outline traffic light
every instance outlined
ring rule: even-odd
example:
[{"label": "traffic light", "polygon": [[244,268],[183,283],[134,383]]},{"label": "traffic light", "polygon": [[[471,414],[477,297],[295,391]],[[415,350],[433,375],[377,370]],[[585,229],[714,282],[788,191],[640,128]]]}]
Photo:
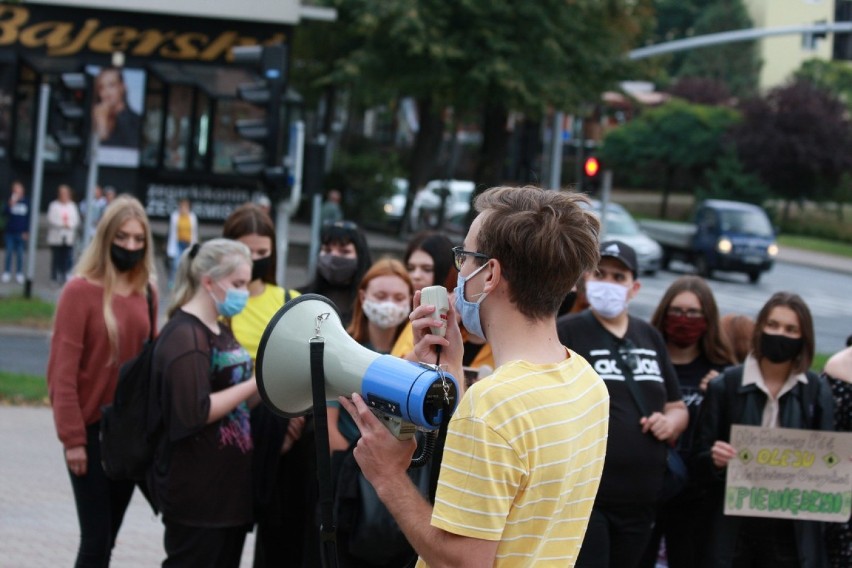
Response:
[{"label": "traffic light", "polygon": [[600,189],[602,166],[598,158],[594,156],[590,156],[585,160],[583,169],[584,173],[584,177],[582,186],[584,191],[591,193],[595,193]]},{"label": "traffic light", "polygon": [[52,101],[48,130],[62,153],[64,161],[69,161],[74,157],[82,158],[85,154],[88,143],[91,124],[91,109],[92,83],[91,78],[88,74],[81,72],[61,74],[51,97]]},{"label": "traffic light", "polygon": [[261,81],[237,85],[237,98],[264,110],[264,116],[260,118],[243,118],[235,121],[235,129],[240,137],[253,143],[258,147],[258,151],[232,157],[233,168],[239,174],[260,177],[275,200],[282,198],[287,186],[288,173],[282,162],[282,157],[284,146],[282,140],[286,130],[281,128],[281,107],[286,89],[287,63],[287,47],[281,44],[266,46],[240,46],[232,49],[233,62],[256,66],[262,75]]}]

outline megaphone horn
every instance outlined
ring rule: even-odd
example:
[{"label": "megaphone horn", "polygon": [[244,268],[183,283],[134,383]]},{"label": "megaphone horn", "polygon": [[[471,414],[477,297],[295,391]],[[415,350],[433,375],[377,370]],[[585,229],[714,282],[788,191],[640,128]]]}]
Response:
[{"label": "megaphone horn", "polygon": [[323,359],[326,400],[358,392],[373,409],[426,430],[434,430],[440,427],[445,405],[452,411],[457,403],[458,384],[454,377],[431,366],[414,363],[388,355],[382,355],[360,345],[347,334],[333,303],[322,295],[304,294],[286,303],[274,316],[265,329],[258,349],[256,371],[260,396],[273,412],[285,417],[297,417],[308,413],[313,409],[310,351],[311,341],[324,341]]}]

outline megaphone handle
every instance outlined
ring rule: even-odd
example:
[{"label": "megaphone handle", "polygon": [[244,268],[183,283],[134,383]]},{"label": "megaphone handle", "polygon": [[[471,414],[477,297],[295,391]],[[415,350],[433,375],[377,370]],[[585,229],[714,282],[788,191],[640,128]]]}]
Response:
[{"label": "megaphone handle", "polygon": [[438,432],[434,431],[428,431],[423,435],[420,450],[416,456],[412,457],[409,467],[409,469],[415,469],[425,466],[433,454],[434,447]]},{"label": "megaphone handle", "polygon": [[323,360],[324,350],[324,341],[315,339],[310,342],[310,359],[313,403],[318,485],[320,509],[320,526],[321,560],[324,567],[329,568],[337,568],[336,528],[333,513],[333,490],[327,413],[325,395],[325,381]]},{"label": "megaphone handle", "polygon": [[429,483],[429,500],[434,505],[445,442],[447,435],[448,425],[450,420],[451,410],[450,404],[445,400],[442,404],[443,408],[442,417],[442,422],[436,438],[433,453]]}]

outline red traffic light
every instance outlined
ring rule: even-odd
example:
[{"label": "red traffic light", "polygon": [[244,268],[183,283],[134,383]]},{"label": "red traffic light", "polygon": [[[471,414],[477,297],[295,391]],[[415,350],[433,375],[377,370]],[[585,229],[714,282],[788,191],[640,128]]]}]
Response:
[{"label": "red traffic light", "polygon": [[584,171],[587,176],[592,178],[596,177],[600,170],[600,163],[596,157],[590,157],[586,159],[584,166]]}]

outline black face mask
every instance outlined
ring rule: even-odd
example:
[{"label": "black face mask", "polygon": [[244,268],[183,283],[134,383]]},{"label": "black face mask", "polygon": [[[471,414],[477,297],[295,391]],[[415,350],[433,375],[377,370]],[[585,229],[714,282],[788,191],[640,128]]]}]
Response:
[{"label": "black face mask", "polygon": [[126,272],[131,270],[144,258],[145,252],[145,248],[132,251],[112,243],[110,250],[110,256],[113,263],[119,272]]},{"label": "black face mask", "polygon": [[264,279],[268,272],[270,266],[271,260],[271,256],[272,255],[256,259],[253,261],[251,277],[252,281],[260,279],[260,280]]},{"label": "black face mask", "polygon": [[317,270],[321,276],[333,286],[341,287],[350,285],[352,283],[358,264],[357,258],[351,258],[328,254],[320,254],[318,258]]},{"label": "black face mask", "polygon": [[784,363],[796,359],[801,352],[804,343],[802,338],[792,338],[778,334],[770,334],[763,332],[760,339],[760,346],[762,354],[770,361],[774,363]]}]

